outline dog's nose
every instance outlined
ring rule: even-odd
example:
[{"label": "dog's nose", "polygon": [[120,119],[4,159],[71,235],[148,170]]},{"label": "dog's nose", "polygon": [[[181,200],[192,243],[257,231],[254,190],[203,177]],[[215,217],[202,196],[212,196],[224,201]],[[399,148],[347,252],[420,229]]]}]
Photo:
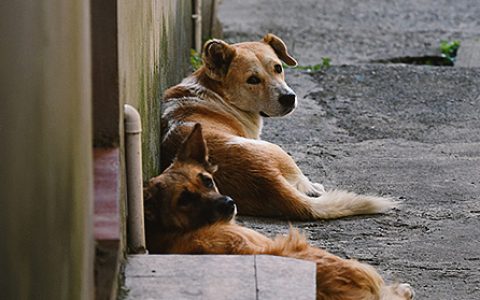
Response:
[{"label": "dog's nose", "polygon": [[224,196],[217,204],[217,208],[219,212],[225,215],[230,215],[234,212],[235,208],[235,203],[233,199],[227,196]]},{"label": "dog's nose", "polygon": [[286,107],[291,107],[295,105],[296,97],[296,95],[292,93],[290,94],[284,94],[279,97],[279,103]]}]

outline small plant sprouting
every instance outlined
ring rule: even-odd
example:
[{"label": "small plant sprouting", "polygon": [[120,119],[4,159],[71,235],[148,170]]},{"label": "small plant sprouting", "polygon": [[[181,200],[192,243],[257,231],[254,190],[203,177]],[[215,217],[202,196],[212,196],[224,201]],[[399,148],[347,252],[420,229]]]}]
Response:
[{"label": "small plant sprouting", "polygon": [[447,58],[451,61],[454,62],[457,55],[458,48],[460,47],[460,41],[456,40],[454,41],[449,41],[451,42],[446,41],[442,41],[440,42],[440,46],[439,48],[443,56]]},{"label": "small plant sprouting", "polygon": [[194,72],[202,66],[202,61],[201,54],[199,53],[194,49],[190,49],[190,64],[193,69]]},{"label": "small plant sprouting", "polygon": [[325,69],[330,67],[331,65],[331,58],[327,57],[322,57],[322,62],[321,64],[324,69],[325,67]]},{"label": "small plant sprouting", "polygon": [[322,57],[322,62],[319,64],[303,66],[299,65],[293,69],[304,70],[308,72],[316,72],[321,70],[328,69],[331,65],[331,59],[328,57]]}]

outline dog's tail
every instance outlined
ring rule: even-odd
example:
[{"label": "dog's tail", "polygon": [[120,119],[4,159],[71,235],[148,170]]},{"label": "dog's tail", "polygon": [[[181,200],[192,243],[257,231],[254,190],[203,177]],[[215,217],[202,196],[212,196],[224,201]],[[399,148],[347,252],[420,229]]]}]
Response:
[{"label": "dog's tail", "polygon": [[332,190],[324,193],[319,197],[305,197],[312,210],[313,218],[322,219],[332,219],[354,215],[371,214],[381,213],[398,206],[401,202],[395,202],[392,198],[375,196],[361,195],[351,192],[339,190]]},{"label": "dog's tail", "polygon": [[[384,286],[383,280],[376,270],[372,266],[350,259],[346,260],[332,254],[322,249],[310,246],[307,242],[305,236],[296,229],[290,228],[289,234],[285,236],[277,236],[266,250],[266,254],[291,257],[315,262],[317,266],[317,299],[343,299],[347,300],[362,299],[378,299]],[[392,300],[397,298],[381,298]]]}]

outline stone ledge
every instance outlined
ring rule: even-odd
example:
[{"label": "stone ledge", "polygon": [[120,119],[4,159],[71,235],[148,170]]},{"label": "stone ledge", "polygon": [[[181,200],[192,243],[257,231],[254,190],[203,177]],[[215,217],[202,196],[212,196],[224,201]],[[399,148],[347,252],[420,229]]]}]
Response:
[{"label": "stone ledge", "polygon": [[302,300],[315,299],[315,289],[316,267],[314,263],[306,261],[288,258],[262,255],[253,256],[221,255],[133,255],[128,257],[125,272],[125,288],[128,292],[126,299],[206,299],[218,300],[222,299],[237,300],[254,299],[258,300],[297,299]]}]

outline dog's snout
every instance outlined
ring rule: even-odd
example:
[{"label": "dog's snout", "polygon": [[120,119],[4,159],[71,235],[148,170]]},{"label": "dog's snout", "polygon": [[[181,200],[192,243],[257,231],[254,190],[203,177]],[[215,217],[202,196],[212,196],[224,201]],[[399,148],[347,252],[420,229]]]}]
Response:
[{"label": "dog's snout", "polygon": [[217,210],[221,213],[225,215],[230,215],[234,212],[235,208],[235,203],[233,199],[227,196],[225,196],[217,202]]},{"label": "dog's snout", "polygon": [[291,107],[295,105],[296,97],[297,96],[293,93],[288,93],[290,94],[284,94],[279,97],[279,103],[286,107]]}]

